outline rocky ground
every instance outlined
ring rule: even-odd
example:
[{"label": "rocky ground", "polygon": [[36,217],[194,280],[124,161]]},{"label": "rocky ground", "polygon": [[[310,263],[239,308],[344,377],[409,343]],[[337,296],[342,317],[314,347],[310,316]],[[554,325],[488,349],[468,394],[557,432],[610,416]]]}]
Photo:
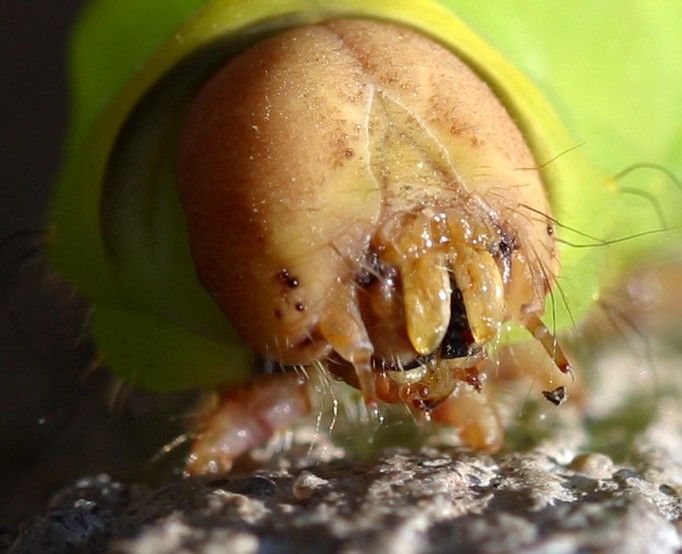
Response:
[{"label": "rocky ground", "polygon": [[304,428],[287,437],[288,448],[276,455],[266,449],[254,453],[250,462],[226,477],[210,479],[174,479],[159,487],[117,482],[104,475],[85,478],[55,495],[46,512],[26,522],[9,552],[57,552],[172,553],[417,552],[618,552],[682,553],[682,412],[679,401],[682,381],[678,356],[638,359],[629,351],[606,354],[597,361],[590,396],[583,407],[546,411],[544,402],[525,401],[510,431],[507,450],[496,456],[472,454],[453,443],[450,434],[425,435],[414,448],[376,446],[372,454],[362,456],[341,429],[332,443],[323,433]]}]

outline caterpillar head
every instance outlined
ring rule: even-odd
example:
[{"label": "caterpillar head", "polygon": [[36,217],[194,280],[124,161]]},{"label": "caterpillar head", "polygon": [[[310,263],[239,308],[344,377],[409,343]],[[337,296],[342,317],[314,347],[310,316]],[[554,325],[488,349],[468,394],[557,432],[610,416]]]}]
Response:
[{"label": "caterpillar head", "polygon": [[369,20],[341,19],[290,29],[262,41],[228,61],[203,87],[193,102],[180,136],[176,175],[187,218],[192,255],[202,282],[240,335],[256,352],[287,365],[306,365],[333,357],[337,365],[352,364],[358,385],[369,400],[378,395],[372,373],[391,375],[417,367],[421,375],[400,389],[401,400],[429,407],[448,396],[456,384],[478,366],[507,323],[536,329],[559,264],[553,238],[548,231],[550,208],[536,161],[509,113],[483,80],[448,49],[418,33],[396,25]]}]

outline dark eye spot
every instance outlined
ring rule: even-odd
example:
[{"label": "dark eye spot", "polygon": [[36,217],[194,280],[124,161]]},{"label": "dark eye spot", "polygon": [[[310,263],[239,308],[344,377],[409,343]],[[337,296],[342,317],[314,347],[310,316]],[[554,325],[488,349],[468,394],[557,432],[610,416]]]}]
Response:
[{"label": "dark eye spot", "polygon": [[295,304],[295,309],[300,312],[302,312],[306,309],[305,308],[304,304],[299,302]]},{"label": "dark eye spot", "polygon": [[499,239],[491,245],[488,249],[491,255],[497,258],[498,262],[501,266],[502,275],[504,283],[508,282],[511,275],[511,263],[512,253],[519,248],[519,241],[516,235],[507,230],[500,225],[497,229]]},{"label": "dark eye spot", "polygon": [[513,251],[517,250],[519,247],[519,241],[516,235],[511,232],[502,225],[497,225],[496,229],[497,240],[488,246],[488,250],[491,255],[504,259],[510,257]]},{"label": "dark eye spot", "polygon": [[555,235],[554,234],[554,228],[552,224],[548,224],[546,228],[546,231],[549,236]]},{"label": "dark eye spot", "polygon": [[500,255],[504,257],[509,256],[511,253],[519,248],[519,243],[518,238],[514,235],[507,231],[500,231],[500,239],[497,245],[497,249]]},{"label": "dark eye spot", "polygon": [[284,282],[289,288],[293,289],[299,287],[300,283],[296,277],[290,275],[287,269],[282,269],[276,276],[276,278]]},{"label": "dark eye spot", "polygon": [[511,252],[511,247],[509,243],[504,239],[503,239],[499,242],[498,246],[499,252],[504,256],[508,256]]}]

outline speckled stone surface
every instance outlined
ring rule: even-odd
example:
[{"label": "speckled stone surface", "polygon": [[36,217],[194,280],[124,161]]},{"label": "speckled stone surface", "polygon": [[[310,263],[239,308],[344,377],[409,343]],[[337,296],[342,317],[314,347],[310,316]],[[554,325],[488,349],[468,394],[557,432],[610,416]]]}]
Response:
[{"label": "speckled stone surface", "polygon": [[[89,478],[56,495],[48,512],[26,523],[11,552],[37,552],[212,553],[389,552],[393,553],[500,552],[628,552],[674,553],[682,551],[682,416],[679,401],[678,361],[657,363],[657,392],[646,403],[637,393],[644,389],[637,366],[614,382],[610,372],[626,363],[615,354],[599,363],[594,393],[581,409],[562,409],[557,425],[527,448],[511,449],[496,456],[476,455],[433,438],[417,449],[387,448],[364,462],[318,436],[315,451],[295,447],[252,470],[212,479],[179,479],[157,489],[117,483],[104,476]],[[528,430],[528,420],[519,425]]]}]

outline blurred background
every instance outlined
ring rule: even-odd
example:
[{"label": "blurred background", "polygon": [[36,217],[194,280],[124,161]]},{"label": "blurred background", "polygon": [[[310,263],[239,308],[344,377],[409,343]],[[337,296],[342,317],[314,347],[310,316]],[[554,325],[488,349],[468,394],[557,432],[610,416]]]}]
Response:
[{"label": "blurred background", "polygon": [[[47,271],[41,252],[45,213],[59,167],[68,118],[68,102],[66,58],[68,33],[84,0],[3,0],[0,21],[0,467],[0,536],[8,537],[19,520],[30,514],[41,513],[50,493],[84,475],[106,470],[122,478],[143,466],[167,438],[173,438],[179,423],[170,421],[144,393],[126,394],[102,371],[91,371],[96,357],[86,334],[87,306]],[[156,436],[148,440],[139,432],[142,420],[146,431]],[[160,401],[173,403],[183,401],[175,398]]]}]

